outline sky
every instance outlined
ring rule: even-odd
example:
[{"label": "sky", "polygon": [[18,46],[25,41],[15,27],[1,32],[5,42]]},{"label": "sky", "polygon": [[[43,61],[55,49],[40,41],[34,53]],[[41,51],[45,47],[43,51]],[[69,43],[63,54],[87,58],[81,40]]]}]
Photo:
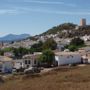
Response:
[{"label": "sky", "polygon": [[87,20],[87,24],[90,24],[90,0],[0,0],[0,37],[5,35],[8,34],[19,34],[26,33],[32,35],[36,35],[46,31],[51,28],[55,26],[59,25],[63,23],[67,23],[69,22],[73,23],[78,24],[80,23],[80,19],[82,18],[86,18]]}]

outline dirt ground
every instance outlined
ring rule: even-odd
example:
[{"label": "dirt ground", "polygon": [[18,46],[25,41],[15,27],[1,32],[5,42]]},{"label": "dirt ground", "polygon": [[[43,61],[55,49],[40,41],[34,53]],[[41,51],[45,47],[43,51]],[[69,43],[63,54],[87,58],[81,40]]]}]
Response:
[{"label": "dirt ground", "polygon": [[26,75],[12,76],[12,78],[10,78],[4,82],[4,83],[0,85],[0,90],[90,90],[90,65],[86,65],[88,66],[79,67],[75,66],[77,67],[65,68],[67,67],[63,68],[59,68],[48,72],[40,75],[39,74],[30,76],[31,75]]}]

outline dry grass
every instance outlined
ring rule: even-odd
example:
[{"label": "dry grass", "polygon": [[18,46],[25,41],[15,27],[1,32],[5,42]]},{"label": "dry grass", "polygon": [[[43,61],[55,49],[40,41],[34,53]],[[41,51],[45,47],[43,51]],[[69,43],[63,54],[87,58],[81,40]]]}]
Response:
[{"label": "dry grass", "polygon": [[81,67],[67,68],[57,69],[50,72],[42,75],[26,76],[18,76],[18,78],[14,79],[14,76],[13,79],[9,80],[1,86],[0,85],[0,90],[90,90],[90,66],[83,66],[85,67]]}]

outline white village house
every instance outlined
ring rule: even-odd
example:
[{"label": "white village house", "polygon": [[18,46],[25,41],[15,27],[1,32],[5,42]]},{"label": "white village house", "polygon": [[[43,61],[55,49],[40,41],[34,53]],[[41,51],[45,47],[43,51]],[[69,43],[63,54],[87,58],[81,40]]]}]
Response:
[{"label": "white village house", "polygon": [[37,66],[38,64],[38,60],[37,59],[40,54],[41,56],[41,53],[36,53],[34,54],[30,54],[23,56],[24,57],[20,60],[14,60],[14,68],[18,69],[22,67],[23,68],[28,68],[33,66]]},{"label": "white village house", "polygon": [[23,60],[21,59],[17,59],[19,60],[13,60],[14,62],[14,66],[12,66],[16,69],[24,68],[23,67]]},{"label": "white village house", "polygon": [[83,39],[85,42],[90,40],[90,36],[86,35],[80,38]]},{"label": "white village house", "polygon": [[38,62],[37,58],[38,56],[39,55],[32,54],[30,55],[25,55],[23,58],[23,66],[24,68],[28,68],[33,66],[37,66]]},{"label": "white village house", "polygon": [[5,73],[11,73],[13,68],[13,60],[11,58],[3,56],[0,56],[0,72]]},{"label": "white village house", "polygon": [[55,59],[58,63],[58,67],[59,65],[63,65],[74,64],[81,63],[81,58],[82,58],[80,54],[76,52],[58,52],[56,53],[55,54]]},{"label": "white village house", "polygon": [[83,59],[83,63],[89,63],[90,65],[90,47],[87,47],[79,49],[79,51],[78,51],[82,57]]}]

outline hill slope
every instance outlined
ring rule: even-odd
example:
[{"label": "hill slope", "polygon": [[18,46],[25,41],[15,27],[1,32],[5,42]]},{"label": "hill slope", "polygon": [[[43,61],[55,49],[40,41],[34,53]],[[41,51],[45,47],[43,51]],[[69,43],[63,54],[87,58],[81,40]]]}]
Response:
[{"label": "hill slope", "polygon": [[76,25],[77,24],[69,23],[65,23],[54,27],[43,33],[44,34],[54,34],[58,32],[61,32],[63,30],[70,30],[75,29]]},{"label": "hill slope", "polygon": [[86,27],[79,26],[75,24],[71,23],[65,23],[54,27],[43,33],[40,35],[46,35],[53,34],[57,34],[58,32],[58,36],[64,38],[65,38],[72,37],[70,38],[77,36],[79,36],[90,35],[90,25],[84,26]]}]

